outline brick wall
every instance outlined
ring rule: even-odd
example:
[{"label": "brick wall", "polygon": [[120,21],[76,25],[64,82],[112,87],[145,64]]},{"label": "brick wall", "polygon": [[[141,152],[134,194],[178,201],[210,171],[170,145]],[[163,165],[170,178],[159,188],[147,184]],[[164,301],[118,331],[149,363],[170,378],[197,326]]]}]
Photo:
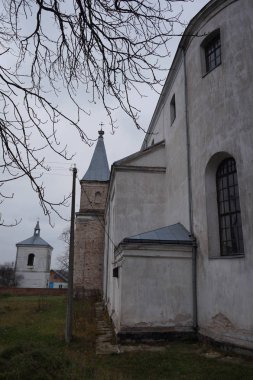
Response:
[{"label": "brick wall", "polygon": [[59,289],[39,288],[0,288],[0,294],[8,294],[20,296],[29,295],[33,296],[38,295],[47,295],[54,296],[63,295],[67,294],[67,289]]},{"label": "brick wall", "polygon": [[103,276],[104,238],[104,212],[106,199],[108,188],[108,183],[102,182],[95,182],[89,183],[82,181],[81,184],[81,194],[80,211],[77,215],[76,221],[75,242],[74,265],[74,284],[75,294],[79,296],[88,292],[96,294],[102,291]]},{"label": "brick wall", "polygon": [[91,182],[81,181],[81,185],[80,208],[80,212],[93,211],[100,211],[104,212],[106,199],[108,190],[108,183],[106,182]]}]

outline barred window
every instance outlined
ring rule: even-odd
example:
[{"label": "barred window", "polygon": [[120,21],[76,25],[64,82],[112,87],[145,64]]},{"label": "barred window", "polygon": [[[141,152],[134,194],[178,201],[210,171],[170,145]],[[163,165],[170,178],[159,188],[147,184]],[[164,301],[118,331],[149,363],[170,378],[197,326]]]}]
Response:
[{"label": "barred window", "polygon": [[236,163],[233,158],[229,158],[222,161],[217,170],[216,177],[218,212],[219,221],[220,243],[221,255],[225,256],[244,253],[244,249],[242,227],[240,205],[237,176]]},{"label": "barred window", "polygon": [[221,46],[220,33],[217,33],[212,39],[207,42],[204,48],[205,50],[206,73],[208,73],[221,64]]}]

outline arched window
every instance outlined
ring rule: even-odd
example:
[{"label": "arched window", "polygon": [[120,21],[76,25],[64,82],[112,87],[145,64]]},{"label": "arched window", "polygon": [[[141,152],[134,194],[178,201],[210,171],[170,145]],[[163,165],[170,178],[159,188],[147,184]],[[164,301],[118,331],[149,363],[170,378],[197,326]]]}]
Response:
[{"label": "arched window", "polygon": [[28,255],[28,259],[27,264],[29,266],[33,266],[34,265],[34,261],[35,255],[32,253]]},{"label": "arched window", "polygon": [[244,253],[244,249],[241,216],[240,205],[237,176],[236,163],[234,159],[231,157],[223,160],[217,168],[216,177],[217,200],[218,206],[219,231],[220,237],[220,243],[221,255],[225,256]]},{"label": "arched window", "polygon": [[97,204],[101,203],[101,194],[98,190],[95,194],[95,203]]}]

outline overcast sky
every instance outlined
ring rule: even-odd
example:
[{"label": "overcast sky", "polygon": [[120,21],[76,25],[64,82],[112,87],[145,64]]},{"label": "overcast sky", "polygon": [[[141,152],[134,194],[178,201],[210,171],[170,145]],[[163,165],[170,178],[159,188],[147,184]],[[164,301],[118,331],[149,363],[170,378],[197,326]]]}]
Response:
[{"label": "overcast sky", "polygon": [[[22,218],[21,222],[18,226],[10,228],[0,227],[0,263],[11,262],[15,262],[16,252],[16,243],[28,238],[33,235],[35,225],[39,218],[41,232],[41,237],[54,247],[51,266],[55,267],[57,262],[56,258],[64,252],[64,244],[59,240],[59,236],[64,229],[68,227],[69,223],[53,215],[54,229],[49,225],[48,218],[44,216],[36,196],[31,189],[28,181],[24,179],[9,184],[8,190],[15,193],[14,199],[5,201],[1,206],[1,212],[6,222],[10,224],[13,220]],[[104,138],[109,164],[139,150],[144,138],[144,133],[136,129],[123,111],[117,110],[117,122],[119,127],[112,136],[109,125],[104,126],[105,133]],[[66,162],[62,160],[57,156],[48,151],[46,158],[52,169],[50,173],[44,175],[44,181],[49,197],[54,200],[60,200],[64,195],[71,192],[72,179],[70,170],[71,162]],[[95,146],[90,147],[81,142],[77,134],[67,130],[62,125],[62,130],[58,130],[58,136],[68,143],[68,151],[76,154],[72,162],[77,165],[79,179],[81,179],[88,167]],[[105,121],[104,111],[101,105],[92,106],[92,114],[83,121],[83,127],[90,138],[96,139],[100,123]],[[135,100],[141,110],[141,123],[147,129],[158,99],[158,95],[152,92],[147,92],[145,98]],[[196,0],[193,2],[184,3],[184,11],[182,16],[182,20],[188,22],[209,0]],[[174,37],[171,41],[171,57],[168,58],[171,63],[176,50],[179,39]],[[79,211],[80,195],[80,188],[79,181],[77,181],[76,210]],[[62,214],[68,219],[70,215],[70,207],[62,209]],[[67,99],[62,99],[61,104],[65,107],[69,107]]]}]

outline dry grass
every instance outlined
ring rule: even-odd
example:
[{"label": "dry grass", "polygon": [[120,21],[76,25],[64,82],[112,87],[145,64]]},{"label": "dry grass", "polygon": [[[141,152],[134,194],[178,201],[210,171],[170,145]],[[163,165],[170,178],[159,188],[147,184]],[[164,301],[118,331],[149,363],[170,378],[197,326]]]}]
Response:
[{"label": "dry grass", "polygon": [[196,380],[204,379],[211,380],[242,380],[253,379],[253,367],[252,360],[215,352],[210,347],[199,344],[187,343],[175,343],[171,344],[161,351],[152,352],[148,351],[99,356],[95,356],[95,349],[96,329],[94,301],[75,301],[74,306],[74,317],[73,321],[74,333],[74,338],[69,346],[65,345],[64,336],[66,301],[65,296],[43,297],[8,297],[0,296],[0,380],[75,380],[79,379],[92,380],[159,380],[175,379]]}]

